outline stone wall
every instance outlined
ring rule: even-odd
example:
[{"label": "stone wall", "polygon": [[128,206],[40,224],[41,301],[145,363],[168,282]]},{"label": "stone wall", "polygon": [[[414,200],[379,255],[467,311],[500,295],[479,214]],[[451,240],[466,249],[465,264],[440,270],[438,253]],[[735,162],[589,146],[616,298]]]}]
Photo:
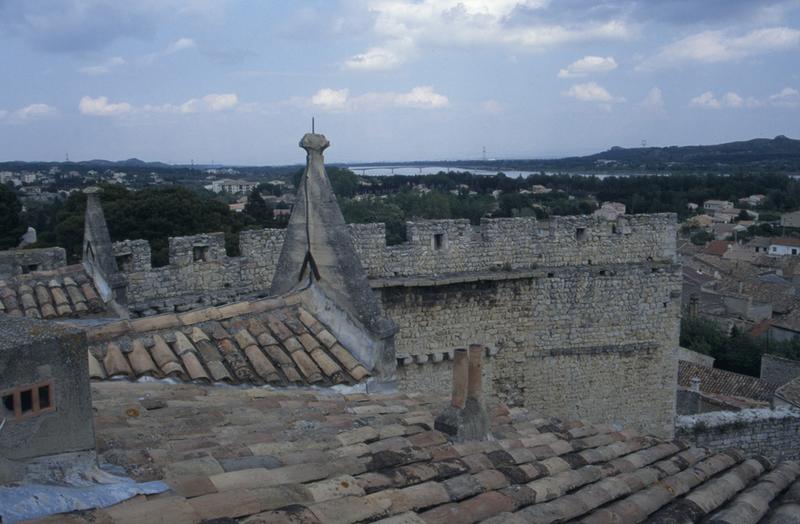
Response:
[{"label": "stone wall", "polygon": [[749,453],[764,455],[775,460],[790,459],[795,460],[800,459],[800,412],[787,409],[773,409],[762,408],[744,410],[736,412],[720,412],[678,417],[676,423],[676,437],[686,439],[698,446],[719,450],[730,448],[741,449]]},{"label": "stone wall", "polygon": [[[678,339],[681,277],[678,265],[649,262],[638,264],[546,268],[500,279],[438,285],[432,280],[411,287],[393,286],[379,289],[384,308],[400,327],[395,342],[398,358],[431,353],[440,348],[464,347],[473,341],[498,350],[493,362],[494,393],[499,399],[513,405],[522,405],[543,415],[588,419],[595,422],[613,422],[661,435],[671,435],[675,411],[676,351]],[[422,388],[436,387],[437,376],[432,376]]]},{"label": "stone wall", "polygon": [[691,362],[692,363],[703,366],[713,368],[715,360],[713,357],[687,349],[688,348],[678,347],[677,354],[678,360]]},{"label": "stone wall", "polygon": [[[397,366],[397,386],[400,391],[409,392],[424,392],[442,399],[450,399],[452,392],[452,359],[444,359],[437,362],[431,360],[421,363],[415,362]],[[493,363],[494,357],[489,357],[484,360],[482,369],[483,383],[483,395],[486,400],[495,398],[493,388],[493,374],[494,368]]]},{"label": "stone wall", "polygon": [[64,249],[60,247],[52,248],[24,249],[19,249],[0,251],[0,278],[8,278],[33,271],[57,269],[66,265],[66,253]]},{"label": "stone wall", "polygon": [[792,360],[768,354],[763,354],[761,360],[761,365],[760,378],[765,381],[779,385],[783,385],[800,376],[800,361]]},{"label": "stone wall", "polygon": [[613,221],[594,216],[555,217],[544,222],[531,218],[497,219],[485,220],[479,226],[473,226],[466,220],[436,220],[407,223],[407,243],[385,247],[385,230],[382,224],[359,225],[352,228],[356,247],[371,278],[436,275],[469,272],[527,270],[542,267],[636,263],[648,260],[674,260],[676,252],[676,219],[674,213],[648,215],[624,215]]},{"label": "stone wall", "polygon": [[[386,247],[384,224],[354,224],[350,226],[356,249],[371,279],[430,276],[448,274],[528,270],[543,267],[560,267],[576,265],[622,264],[632,262],[673,260],[675,255],[675,216],[670,214],[621,216],[615,222],[592,216],[556,217],[545,222],[530,218],[484,220],[480,226],[471,226],[467,220],[442,220],[407,223],[408,243]],[[169,238],[169,265],[157,268],[152,267],[149,243],[143,240],[127,240],[115,243],[113,248],[118,267],[128,278],[128,302],[134,315],[146,315],[188,309],[263,294],[269,289],[284,239],[285,230],[264,229],[240,232],[240,257],[229,257],[225,254],[223,233]]]},{"label": "stone wall", "polygon": [[128,277],[128,297],[129,307],[134,315],[147,315],[175,311],[184,311],[197,307],[222,303],[247,297],[266,295],[269,288],[283,241],[284,230],[263,229],[240,232],[240,249],[242,256],[229,258],[226,254],[223,233],[213,233],[182,237],[169,238],[169,265],[161,267],[152,268],[149,242],[142,240],[128,240],[115,243],[113,247],[118,267]]}]

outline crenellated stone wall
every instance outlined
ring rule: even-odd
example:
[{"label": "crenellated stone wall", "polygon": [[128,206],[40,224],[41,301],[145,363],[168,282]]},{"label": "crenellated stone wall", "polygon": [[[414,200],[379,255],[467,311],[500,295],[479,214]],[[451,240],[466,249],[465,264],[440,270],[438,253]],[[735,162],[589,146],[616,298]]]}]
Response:
[{"label": "crenellated stone wall", "polygon": [[240,250],[243,256],[227,257],[223,233],[213,233],[182,237],[170,237],[169,242],[169,265],[161,267],[152,268],[149,242],[142,240],[128,240],[114,243],[113,248],[119,270],[127,275],[129,308],[135,316],[143,316],[172,311],[184,311],[198,307],[223,303],[247,297],[266,296],[272,278],[283,241],[284,230],[263,229],[240,232]]},{"label": "crenellated stone wall", "polygon": [[[437,277],[444,275],[491,272],[509,272],[551,267],[586,266],[672,260],[675,255],[675,216],[670,214],[622,216],[612,222],[595,216],[557,217],[545,222],[530,218],[484,220],[480,226],[473,226],[466,220],[439,220],[407,223],[408,242],[387,247],[384,224],[350,224],[356,249],[370,278],[376,280],[404,277]],[[127,240],[113,244],[118,267],[128,278],[128,300],[133,314],[144,315],[181,310],[263,294],[269,289],[284,239],[285,230],[263,229],[240,232],[240,257],[228,257],[225,252],[223,233],[211,233],[169,239],[169,265],[153,269],[150,262],[150,246],[145,240]]]}]

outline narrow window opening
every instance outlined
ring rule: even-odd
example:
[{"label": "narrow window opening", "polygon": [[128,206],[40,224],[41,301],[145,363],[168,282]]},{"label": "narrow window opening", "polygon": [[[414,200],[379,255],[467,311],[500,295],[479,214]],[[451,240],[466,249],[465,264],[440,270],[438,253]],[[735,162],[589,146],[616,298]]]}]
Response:
[{"label": "narrow window opening", "polygon": [[13,413],[14,411],[14,403],[13,394],[7,394],[9,395],[4,395],[2,398],[2,403],[5,409],[9,412]]},{"label": "narrow window opening", "polygon": [[20,413],[24,414],[33,410],[33,391],[29,389],[20,392]]},{"label": "narrow window opening", "polygon": [[797,254],[797,250],[798,249],[794,248],[792,250],[792,255],[796,255]]},{"label": "narrow window opening", "polygon": [[133,261],[132,254],[131,253],[119,255],[116,258],[117,265],[119,270],[123,272],[131,272],[133,268]]},{"label": "narrow window opening", "polygon": [[23,274],[27,274],[38,270],[39,268],[39,264],[26,264],[21,266],[22,272]]},{"label": "narrow window opening", "polygon": [[586,228],[577,228],[575,234],[576,240],[581,241],[585,240],[586,236]]},{"label": "narrow window opening", "polygon": [[612,227],[612,234],[618,234],[619,232],[618,228],[616,224],[613,224]]},{"label": "narrow window opening", "polygon": [[193,262],[202,262],[208,260],[208,256],[209,246],[193,246]]},{"label": "narrow window opening", "polygon": [[554,277],[554,273],[550,272],[546,274],[548,278],[552,278]]},{"label": "narrow window opening", "polygon": [[39,405],[39,409],[45,409],[51,407],[51,385],[45,385],[38,388]]},{"label": "narrow window opening", "polygon": [[444,244],[444,233],[435,233],[433,236],[433,246],[435,250],[439,250],[443,248]]},{"label": "narrow window opening", "polygon": [[600,270],[599,273],[600,276],[606,276],[606,270]]}]

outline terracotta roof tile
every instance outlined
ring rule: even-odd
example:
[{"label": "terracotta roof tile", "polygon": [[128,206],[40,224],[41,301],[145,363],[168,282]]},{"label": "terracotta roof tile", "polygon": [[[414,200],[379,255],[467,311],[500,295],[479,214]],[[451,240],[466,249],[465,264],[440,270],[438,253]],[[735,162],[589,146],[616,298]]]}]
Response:
[{"label": "terracotta roof tile", "polygon": [[106,313],[106,306],[102,301],[82,265],[60,267],[56,270],[40,271],[15,276],[5,280],[0,280],[0,311],[16,316],[24,315],[34,318],[73,318]]},{"label": "terracotta roof tile", "polygon": [[[170,376],[184,381],[223,382],[255,385],[268,384],[272,385],[303,384],[328,385],[360,382],[369,376],[369,370],[337,341],[330,331],[306,310],[274,299],[267,299],[273,309],[265,310],[259,302],[246,302],[246,307],[228,308],[225,312],[210,314],[200,310],[192,318],[163,315],[138,319],[128,322],[96,326],[89,328],[89,339],[95,343],[89,350],[98,365],[91,375],[96,379],[124,375],[135,378],[145,375],[160,377]],[[109,357],[109,342],[113,342],[116,348]],[[225,316],[233,312],[240,315],[232,317]],[[320,334],[321,341],[313,332]]]},{"label": "terracotta roof tile", "polygon": [[692,378],[696,377],[700,379],[700,390],[704,393],[740,397],[763,401],[770,401],[778,385],[767,382],[757,378],[739,374],[715,368],[711,368],[685,361],[679,361],[678,380],[679,386],[687,388],[691,386]]},{"label": "terracotta roof tile", "polygon": [[[77,514],[78,522],[100,521],[109,517],[147,522],[157,517],[198,522],[204,519],[239,519],[243,522],[383,522],[389,524],[418,524],[422,522],[508,523],[551,522],[613,523],[678,521],[749,522],[791,514],[800,500],[800,466],[792,461],[774,465],[761,458],[749,459],[734,451],[717,453],[599,425],[535,418],[524,410],[493,409],[493,433],[504,437],[494,441],[452,444],[424,426],[447,404],[409,395],[342,395],[299,389],[290,393],[263,389],[215,388],[117,381],[93,384],[100,458],[125,457],[121,463],[137,479],[168,474],[172,493],[130,501],[110,508]],[[131,408],[144,412],[151,406],[160,406],[130,422],[125,412]],[[421,424],[401,425],[403,419]],[[183,355],[200,355],[188,350]]]}]

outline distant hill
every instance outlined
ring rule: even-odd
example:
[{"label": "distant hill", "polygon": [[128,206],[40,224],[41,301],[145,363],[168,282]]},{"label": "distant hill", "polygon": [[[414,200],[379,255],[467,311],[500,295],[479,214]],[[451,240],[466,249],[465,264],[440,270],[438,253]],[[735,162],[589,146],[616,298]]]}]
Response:
[{"label": "distant hill", "polygon": [[615,146],[606,151],[586,156],[555,159],[516,159],[485,161],[461,161],[435,162],[434,165],[457,165],[467,169],[481,169],[497,171],[510,170],[582,171],[607,172],[611,171],[682,172],[707,171],[716,172],[732,172],[744,170],[771,171],[800,174],[800,141],[781,135],[771,139],[763,138],[712,145],[653,147],[627,148]]},{"label": "distant hill", "polygon": [[756,139],[712,145],[628,148],[614,147],[604,152],[582,157],[576,157],[560,159],[554,162],[584,164],[588,162],[594,163],[619,162],[634,166],[641,164],[663,164],[718,165],[740,166],[744,165],[782,163],[800,164],[800,141],[781,135],[771,139]]}]

